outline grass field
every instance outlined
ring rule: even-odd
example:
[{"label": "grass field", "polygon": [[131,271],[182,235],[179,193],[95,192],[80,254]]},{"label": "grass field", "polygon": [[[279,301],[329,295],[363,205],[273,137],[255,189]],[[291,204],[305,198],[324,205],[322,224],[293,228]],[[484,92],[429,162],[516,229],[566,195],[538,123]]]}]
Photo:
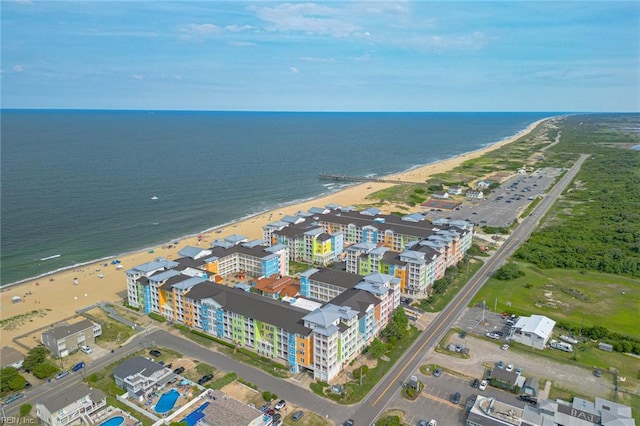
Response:
[{"label": "grass field", "polygon": [[482,288],[472,303],[485,300],[488,306],[493,308],[497,299],[497,312],[507,311],[522,315],[539,314],[548,316],[557,322],[562,321],[569,322],[579,327],[603,326],[612,331],[632,337],[640,338],[640,314],[638,310],[640,303],[640,282],[634,279],[608,274],[557,269],[543,270],[527,264],[519,264],[526,275],[517,279],[505,281],[490,279]]}]

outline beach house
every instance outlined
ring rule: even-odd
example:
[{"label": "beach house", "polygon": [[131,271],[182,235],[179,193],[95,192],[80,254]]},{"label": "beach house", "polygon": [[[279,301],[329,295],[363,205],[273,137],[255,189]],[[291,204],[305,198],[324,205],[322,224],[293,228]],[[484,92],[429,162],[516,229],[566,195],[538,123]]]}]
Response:
[{"label": "beach house", "polygon": [[42,333],[41,337],[43,345],[49,349],[54,357],[58,358],[65,357],[74,352],[79,350],[80,346],[86,345],[90,346],[95,343],[95,338],[102,334],[102,329],[100,325],[86,319],[76,323],[53,326]]},{"label": "beach house", "polygon": [[0,348],[0,368],[4,368],[11,367],[17,369],[21,369],[24,359],[24,355],[19,351],[9,346],[4,347]]},{"label": "beach house", "polygon": [[141,402],[157,389],[158,387],[162,386],[174,378],[175,374],[168,368],[144,357],[138,356],[123,360],[113,371],[114,381],[117,386],[127,391],[128,398]]},{"label": "beach house", "polygon": [[49,426],[65,426],[73,424],[86,423],[92,424],[88,419],[94,413],[106,406],[106,396],[101,390],[94,388],[90,388],[83,383],[79,383],[70,387],[63,392],[50,392],[44,395],[35,405],[36,411],[36,415],[42,424]]}]

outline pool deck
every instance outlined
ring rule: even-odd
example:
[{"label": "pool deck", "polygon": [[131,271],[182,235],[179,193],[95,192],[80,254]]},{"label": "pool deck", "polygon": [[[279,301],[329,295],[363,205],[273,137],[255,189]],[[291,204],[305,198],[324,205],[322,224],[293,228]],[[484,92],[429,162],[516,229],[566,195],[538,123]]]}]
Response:
[{"label": "pool deck", "polygon": [[135,418],[128,413],[121,410],[121,409],[111,406],[109,406],[94,415],[90,419],[93,425],[100,425],[105,422],[115,417],[124,417],[124,422],[119,426],[137,426],[141,425],[141,421]]}]

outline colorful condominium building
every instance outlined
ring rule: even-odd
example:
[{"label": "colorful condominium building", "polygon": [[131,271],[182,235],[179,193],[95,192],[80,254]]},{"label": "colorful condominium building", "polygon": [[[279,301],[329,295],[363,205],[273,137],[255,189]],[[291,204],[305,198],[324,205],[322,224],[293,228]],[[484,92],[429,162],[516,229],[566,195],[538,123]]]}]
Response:
[{"label": "colorful condominium building", "polygon": [[[153,312],[172,320],[254,351],[264,356],[281,360],[293,374],[307,369],[319,380],[330,381],[377,336],[388,322],[394,309],[398,307],[400,297],[399,278],[378,273],[366,277],[342,272],[338,277],[321,270],[309,270],[303,276],[312,280],[304,292],[322,295],[316,298],[317,302],[297,303],[305,299],[288,297],[285,301],[216,283],[213,276],[205,270],[210,255],[205,255],[199,268],[194,267],[194,258],[172,261],[161,259],[134,267],[127,272],[128,304],[144,307],[145,312]],[[329,293],[315,290],[323,285],[341,290]],[[184,270],[200,270],[200,274],[184,275]],[[185,251],[194,254],[193,247],[179,251],[184,256]]]},{"label": "colorful condominium building", "polygon": [[[403,216],[383,215],[375,208],[357,211],[349,207],[330,206],[326,208],[311,208],[309,212],[287,217],[263,226],[263,236],[266,243],[288,245],[292,260],[301,260],[325,266],[337,260],[346,260],[347,272],[364,275],[376,272],[392,275],[399,278],[401,291],[408,295],[422,297],[428,296],[434,281],[444,276],[447,267],[456,265],[471,247],[473,234],[473,225],[466,221],[437,220],[433,222],[427,221],[423,215],[418,213]],[[330,242],[325,246],[309,242],[310,236],[322,236],[322,241]],[[295,255],[302,252],[299,247],[308,248],[304,255]],[[316,254],[319,247],[322,251],[321,255]]]},{"label": "colorful condominium building", "polygon": [[194,286],[205,281],[222,282],[224,277],[239,273],[255,277],[266,277],[274,275],[289,275],[289,262],[288,249],[282,245],[266,246],[259,241],[248,241],[245,237],[234,235],[221,240],[214,241],[209,249],[198,247],[188,246],[179,251],[177,260],[159,258],[154,261],[139,265],[126,271],[127,281],[128,303],[133,306],[143,308],[145,313],[155,312],[169,319],[188,323],[192,321],[190,313],[185,311],[182,296]]}]

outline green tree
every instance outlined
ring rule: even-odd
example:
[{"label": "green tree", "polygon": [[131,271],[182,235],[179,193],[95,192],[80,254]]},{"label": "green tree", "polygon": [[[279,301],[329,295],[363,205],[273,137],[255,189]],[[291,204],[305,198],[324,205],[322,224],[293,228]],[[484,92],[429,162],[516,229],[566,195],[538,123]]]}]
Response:
[{"label": "green tree", "polygon": [[371,343],[369,347],[369,351],[374,358],[379,359],[387,350],[387,345],[378,338],[375,338]]},{"label": "green tree", "polygon": [[0,370],[1,384],[1,391],[4,393],[10,391],[20,390],[24,388],[26,381],[23,376],[19,374],[18,370],[12,367],[7,367]]},{"label": "green tree", "polygon": [[47,348],[43,346],[37,346],[29,351],[25,357],[23,364],[24,369],[32,370],[38,365],[44,362],[49,354],[49,352]]},{"label": "green tree", "polygon": [[59,368],[49,363],[43,363],[35,366],[32,370],[33,373],[37,378],[42,379],[47,378],[58,372]]},{"label": "green tree", "polygon": [[495,272],[494,277],[499,280],[510,280],[518,278],[524,276],[525,274],[516,263],[510,262],[501,267]]},{"label": "green tree", "polygon": [[23,404],[20,406],[20,410],[19,412],[21,417],[23,417],[27,416],[31,412],[32,406],[33,405],[26,403],[28,404]]}]

